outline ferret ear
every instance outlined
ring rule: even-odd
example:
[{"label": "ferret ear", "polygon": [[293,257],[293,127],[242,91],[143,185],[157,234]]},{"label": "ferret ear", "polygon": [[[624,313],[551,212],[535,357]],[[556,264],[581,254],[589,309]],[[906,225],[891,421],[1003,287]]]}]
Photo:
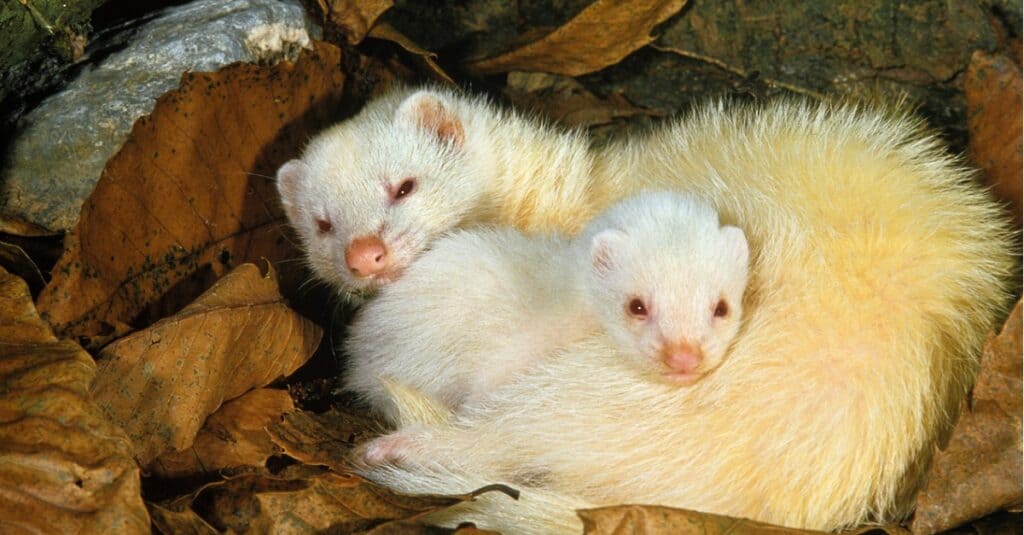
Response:
[{"label": "ferret ear", "polygon": [[593,268],[596,274],[600,276],[604,276],[611,272],[614,268],[615,263],[616,251],[620,251],[628,238],[623,232],[615,229],[607,229],[600,232],[593,237],[591,241],[591,259]]},{"label": "ferret ear", "polygon": [[441,141],[450,143],[456,147],[461,147],[465,140],[465,136],[463,124],[451,106],[443,96],[434,92],[423,90],[414,93],[405,99],[397,110],[397,119],[411,122],[436,136]]},{"label": "ferret ear", "polygon": [[748,267],[749,261],[749,249],[747,240],[742,229],[734,226],[725,226],[720,229],[724,240],[726,249],[731,252],[733,259],[743,266],[745,271]]},{"label": "ferret ear", "polygon": [[297,212],[299,184],[304,179],[308,169],[305,163],[298,159],[293,159],[282,165],[278,170],[276,176],[276,181],[277,187],[281,201],[287,215],[291,221],[298,221]]}]

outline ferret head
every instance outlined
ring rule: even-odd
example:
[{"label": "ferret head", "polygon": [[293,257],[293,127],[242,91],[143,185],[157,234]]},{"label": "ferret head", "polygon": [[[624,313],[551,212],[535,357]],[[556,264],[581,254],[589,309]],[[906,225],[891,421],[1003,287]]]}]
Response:
[{"label": "ferret head", "polygon": [[453,95],[441,91],[421,90],[413,92],[400,92],[374,100],[360,114],[320,134],[309,143],[301,158],[287,162],[277,171],[277,185],[286,214],[301,238],[310,267],[319,278],[351,294],[368,293],[398,277],[406,266],[440,234],[456,226],[474,206],[480,193],[478,181],[471,180],[477,175],[466,149],[466,130]]},{"label": "ferret head", "polygon": [[652,192],[632,197],[614,206],[590,225],[582,238],[589,249],[588,297],[610,335],[621,347],[624,354],[637,358],[639,364],[673,383],[691,384],[719,365],[739,328],[743,297],[748,277],[748,247],[743,231],[736,227],[719,225],[717,213],[709,206],[690,197],[676,193]]}]

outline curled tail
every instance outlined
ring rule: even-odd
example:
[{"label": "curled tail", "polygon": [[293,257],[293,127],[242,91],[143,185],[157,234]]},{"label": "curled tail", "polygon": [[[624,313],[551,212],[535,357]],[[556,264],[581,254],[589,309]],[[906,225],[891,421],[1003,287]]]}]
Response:
[{"label": "curled tail", "polygon": [[392,465],[362,466],[357,469],[357,473],[383,486],[409,494],[476,494],[473,499],[431,514],[421,519],[428,523],[451,527],[470,521],[481,529],[496,530],[507,535],[518,534],[582,534],[583,523],[575,511],[596,506],[582,499],[540,488],[524,488],[516,498],[510,486],[497,484],[482,477],[453,469],[432,461],[409,467]]}]

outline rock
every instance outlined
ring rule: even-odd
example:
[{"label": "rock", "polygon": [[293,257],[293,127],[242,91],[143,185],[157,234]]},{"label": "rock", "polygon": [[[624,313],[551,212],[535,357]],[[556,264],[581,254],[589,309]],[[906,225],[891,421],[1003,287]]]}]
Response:
[{"label": "rock", "polygon": [[157,97],[178,85],[183,72],[213,71],[227,64],[240,61],[269,63],[296,56],[299,50],[320,35],[320,28],[307,16],[299,0],[201,0],[160,12],[154,19],[140,26],[125,48],[113,53],[84,71],[62,91],[50,97],[21,119],[8,153],[0,161],[0,231],[21,234],[50,234],[66,231],[76,224],[82,202],[90,193],[108,158],[119,149],[136,119],[150,112]]}]

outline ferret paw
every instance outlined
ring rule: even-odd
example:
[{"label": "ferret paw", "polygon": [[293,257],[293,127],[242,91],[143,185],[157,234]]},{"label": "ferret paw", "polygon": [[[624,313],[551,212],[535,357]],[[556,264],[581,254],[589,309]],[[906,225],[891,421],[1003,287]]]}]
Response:
[{"label": "ferret paw", "polygon": [[414,437],[401,433],[393,433],[376,438],[365,445],[362,452],[361,459],[367,466],[377,466],[390,463],[397,464],[407,459],[415,445],[416,441]]}]

